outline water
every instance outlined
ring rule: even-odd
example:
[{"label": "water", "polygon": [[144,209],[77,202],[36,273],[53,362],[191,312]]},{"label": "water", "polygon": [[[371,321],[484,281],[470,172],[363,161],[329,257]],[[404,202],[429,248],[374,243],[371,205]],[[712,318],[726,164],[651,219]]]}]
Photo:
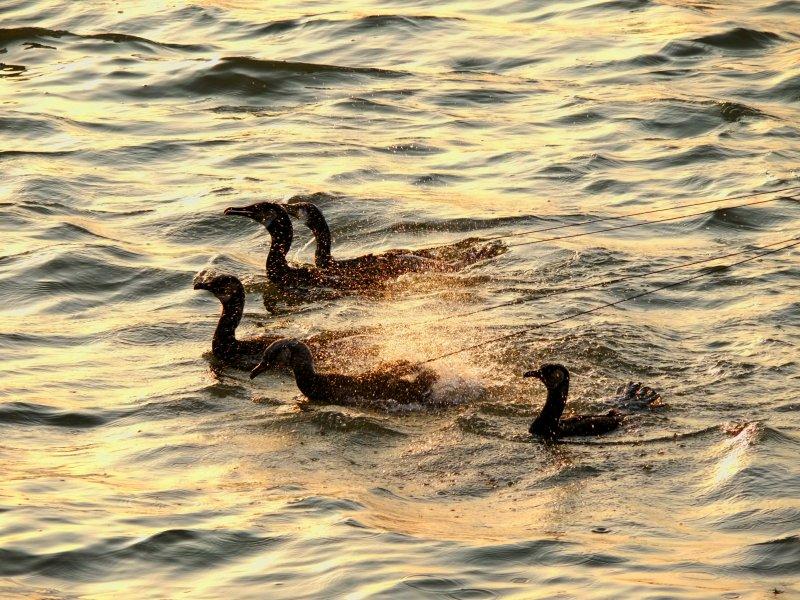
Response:
[{"label": "water", "polygon": [[[261,298],[267,234],[250,221],[222,216],[224,207],[311,193],[330,219],[337,256],[495,235],[797,184],[800,155],[800,3],[793,0],[693,1],[673,0],[272,2],[131,3],[5,0],[0,5],[0,228],[0,370],[0,597],[331,597],[786,598],[800,595],[799,251],[790,250],[618,307],[433,363],[462,404],[447,411],[384,414],[332,406],[300,411],[295,386],[284,374],[266,374],[253,382],[241,371],[217,368],[208,355],[219,304],[210,294],[191,290],[194,273],[208,267],[239,274],[249,288],[243,334],[267,329],[294,336],[379,326],[345,344],[331,368],[358,370],[384,360],[425,358],[671,282],[691,273],[679,271],[423,326],[408,324],[618,276],[796,237],[800,216],[797,201],[784,200],[640,228],[521,247],[458,274],[407,277],[378,294],[293,304],[270,316]],[[545,360],[565,362],[573,372],[573,407],[590,412],[624,380],[643,380],[661,391],[668,408],[642,414],[596,443],[547,446],[523,438],[544,392],[521,372]],[[292,258],[310,260],[309,233],[298,226]]]}]

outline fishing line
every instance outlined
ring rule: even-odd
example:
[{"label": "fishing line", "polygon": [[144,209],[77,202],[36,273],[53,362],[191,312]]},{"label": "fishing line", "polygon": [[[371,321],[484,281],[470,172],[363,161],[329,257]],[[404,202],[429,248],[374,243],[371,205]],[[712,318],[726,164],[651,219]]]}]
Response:
[{"label": "fishing line", "polygon": [[[652,220],[646,220],[635,223],[623,225],[573,234],[542,238],[531,241],[506,245],[510,248],[541,243],[568,239],[614,231],[678,220],[701,215],[707,214],[711,211],[706,210],[698,212]],[[724,210],[729,210],[772,202],[782,198],[778,197],[725,207]]]},{"label": "fishing line", "polygon": [[[527,332],[543,328],[575,318],[598,312],[602,310],[664,290],[672,288],[707,276],[711,272],[701,272],[691,277],[668,284],[605,304],[556,319],[501,336],[493,338],[422,361],[416,363],[420,366],[484,346],[488,344],[513,338]],[[791,243],[780,248],[772,249],[751,257],[721,266],[724,270],[749,262],[768,255],[777,253],[800,244],[800,237],[792,238]]]},{"label": "fishing line", "polygon": [[653,270],[642,274],[633,274],[571,288],[543,293],[531,298],[510,301],[462,313],[458,313],[424,321],[412,323],[408,326],[427,325],[453,319],[465,317],[505,307],[524,304],[538,300],[594,288],[599,288],[633,279],[645,278],[654,275],[688,267],[733,257],[791,242],[797,238],[787,239],[753,248],[671,266]]},{"label": "fishing line", "polygon": [[[713,200],[700,201],[677,206],[639,211],[620,215],[596,218],[576,223],[565,224],[482,238],[482,240],[489,241],[553,231],[561,229],[588,225],[596,223],[629,218],[643,215],[683,209],[723,202],[727,202],[752,198],[769,194],[775,194],[790,191],[800,190],[800,185],[797,185],[746,194]],[[761,202],[749,203],[728,207],[730,209],[779,200],[781,198],[777,197]],[[634,226],[639,226],[662,221],[644,221]],[[700,215],[709,211],[688,214],[681,218]],[[587,235],[598,231],[585,233],[579,235]],[[564,239],[559,237],[551,239]],[[540,241],[551,241],[550,239]]]}]

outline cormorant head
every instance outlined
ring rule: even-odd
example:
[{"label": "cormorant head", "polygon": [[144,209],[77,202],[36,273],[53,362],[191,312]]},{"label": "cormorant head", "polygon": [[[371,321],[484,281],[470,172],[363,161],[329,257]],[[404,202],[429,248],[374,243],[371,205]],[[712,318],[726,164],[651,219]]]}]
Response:
[{"label": "cormorant head", "polygon": [[220,301],[224,306],[232,297],[237,296],[244,297],[244,289],[239,279],[232,275],[226,274],[216,274],[210,273],[204,270],[196,275],[193,282],[193,289],[198,290],[207,290],[213,293]]},{"label": "cormorant head", "polygon": [[540,368],[525,372],[523,377],[535,377],[544,383],[548,390],[553,390],[561,388],[569,383],[569,371],[563,365],[557,364],[543,364]]},{"label": "cormorant head", "polygon": [[224,210],[224,215],[238,215],[247,217],[261,223],[266,227],[269,227],[279,214],[285,210],[282,205],[276,203],[266,202],[261,202],[252,205],[241,207],[229,207]]},{"label": "cormorant head", "polygon": [[307,225],[311,215],[311,211],[316,208],[313,204],[306,202],[299,202],[295,203],[290,203],[285,205],[285,209],[289,215],[299,220]]},{"label": "cormorant head", "polygon": [[282,339],[274,342],[265,349],[261,362],[249,373],[251,380],[271,367],[287,367],[295,368],[301,366],[313,366],[313,358],[309,348],[297,339]]}]

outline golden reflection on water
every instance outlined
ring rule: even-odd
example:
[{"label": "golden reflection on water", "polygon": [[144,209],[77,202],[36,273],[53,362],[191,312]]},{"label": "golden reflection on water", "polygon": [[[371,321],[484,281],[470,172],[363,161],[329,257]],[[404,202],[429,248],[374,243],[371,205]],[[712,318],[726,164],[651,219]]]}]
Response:
[{"label": "golden reflection on water", "polygon": [[[55,35],[53,53],[8,42],[8,62],[27,62],[26,80],[3,79],[0,98],[11,119],[30,118],[2,137],[0,200],[23,205],[3,229],[0,385],[11,419],[4,427],[0,509],[0,546],[46,557],[107,544],[114,549],[79,566],[119,572],[69,581],[93,597],[135,595],[145,588],[219,597],[259,584],[268,591],[342,594],[336,581],[379,572],[379,580],[359,579],[350,597],[393,592],[402,580],[437,576],[527,599],[534,581],[545,594],[705,595],[765,589],[753,544],[781,536],[795,506],[742,476],[753,463],[770,460],[758,426],[729,439],[720,422],[747,419],[792,428],[792,410],[773,413],[769,395],[792,402],[792,262],[761,261],[691,286],[434,364],[443,379],[465,402],[449,411],[395,415],[368,414],[331,407],[300,411],[293,381],[277,373],[251,383],[246,374],[209,366],[208,349],[220,304],[190,288],[193,274],[204,267],[237,272],[249,290],[242,335],[269,329],[289,336],[370,327],[324,366],[355,372],[383,361],[424,359],[646,289],[648,281],[431,324],[438,318],[654,266],[772,241],[797,223],[787,206],[684,222],[654,232],[642,229],[515,249],[487,265],[453,276],[412,276],[371,297],[344,297],[266,314],[263,267],[268,241],[259,225],[223,218],[224,206],[323,190],[338,257],[404,246],[427,247],[472,235],[488,235],[741,193],[796,175],[794,102],[767,93],[796,74],[797,55],[781,16],[713,3],[659,2],[606,14],[591,1],[518,7],[464,1],[390,8],[406,16],[433,15],[450,19],[370,25],[364,18],[391,10],[387,4],[294,2],[266,3],[233,0],[166,5],[158,1],[113,5],[33,3],[42,15],[24,22],[81,33],[127,32],[158,43],[125,43]],[[545,391],[518,378],[524,368],[551,358],[575,367],[575,404],[585,411],[627,377],[662,386],[669,409],[637,420],[619,436],[637,444],[552,447],[520,440]],[[119,549],[184,529],[197,535],[185,544],[199,555],[241,532],[277,540],[250,554],[236,545],[210,566],[171,572],[180,543],[108,567]],[[783,35],[769,50],[718,48],[692,58],[671,55],[667,47],[741,23]],[[398,72],[382,78],[346,71],[307,75],[302,69],[280,78],[258,62],[239,67],[228,59],[241,56],[343,67],[374,67]],[[751,104],[768,117],[725,121],[718,105],[725,100]],[[254,34],[264,24],[292,18],[302,23],[287,34]],[[309,233],[298,226],[292,258],[310,261]],[[260,96],[238,84],[248,76],[276,86]],[[19,585],[60,584],[67,576],[34,574]],[[777,390],[765,390],[757,374],[778,366]],[[259,577],[274,573],[293,583],[270,588]],[[483,432],[462,425],[475,416],[496,427]],[[669,436],[703,429],[710,432],[681,442]],[[200,45],[190,50],[157,45],[164,43]],[[481,572],[480,550],[492,563]],[[657,435],[668,441],[637,445]]]}]

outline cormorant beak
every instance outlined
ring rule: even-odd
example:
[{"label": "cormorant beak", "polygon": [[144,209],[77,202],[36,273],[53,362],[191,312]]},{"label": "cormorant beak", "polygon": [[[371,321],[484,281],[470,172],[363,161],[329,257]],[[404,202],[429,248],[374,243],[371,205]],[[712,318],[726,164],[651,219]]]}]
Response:
[{"label": "cormorant beak", "polygon": [[541,370],[537,369],[538,370],[533,370],[525,372],[522,376],[526,378],[534,377],[538,379],[543,381],[542,376]]},{"label": "cormorant beak", "polygon": [[224,215],[228,216],[231,215],[237,215],[244,216],[255,219],[256,217],[255,212],[251,206],[244,207],[229,207],[224,210]]},{"label": "cormorant beak", "polygon": [[251,372],[249,376],[251,380],[260,374],[267,370],[272,366],[270,360],[264,360],[258,364]]}]

